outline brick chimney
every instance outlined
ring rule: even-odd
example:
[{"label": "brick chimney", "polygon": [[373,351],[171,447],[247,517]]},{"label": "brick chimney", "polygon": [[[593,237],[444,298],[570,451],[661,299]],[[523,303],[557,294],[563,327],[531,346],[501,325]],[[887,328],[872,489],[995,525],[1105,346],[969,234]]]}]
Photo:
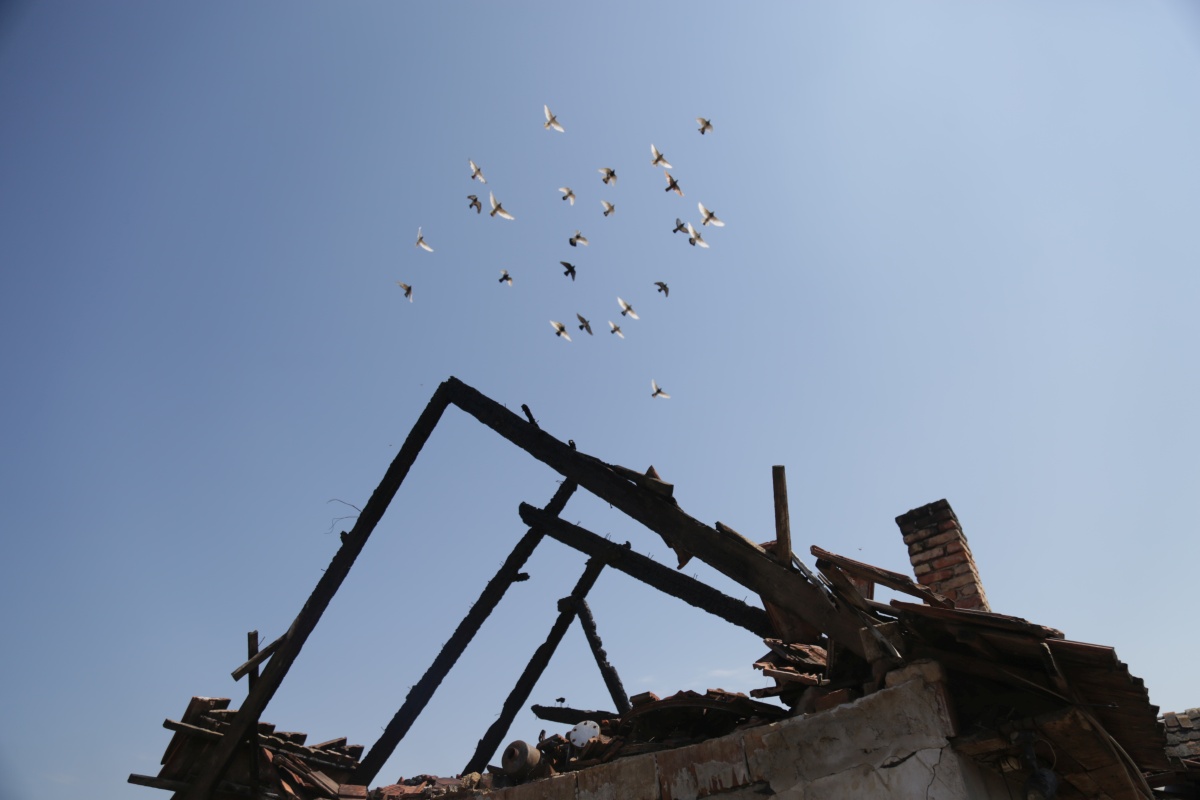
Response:
[{"label": "brick chimney", "polygon": [[918,582],[947,597],[959,608],[990,611],[982,583],[965,535],[957,518],[947,501],[943,499],[910,511],[896,518],[910,557]]}]

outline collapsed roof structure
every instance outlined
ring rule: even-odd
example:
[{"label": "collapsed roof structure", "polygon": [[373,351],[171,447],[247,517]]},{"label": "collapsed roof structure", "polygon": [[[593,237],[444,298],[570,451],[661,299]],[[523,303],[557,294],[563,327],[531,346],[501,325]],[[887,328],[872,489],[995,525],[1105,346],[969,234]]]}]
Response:
[{"label": "collapsed roof structure", "polygon": [[[937,763],[917,775],[930,795],[945,753],[963,778],[940,777],[941,797],[1005,796],[1017,786],[1029,797],[1143,798],[1200,796],[1200,712],[1158,717],[1144,686],[1109,647],[1070,641],[1058,630],[991,611],[964,533],[948,502],[941,500],[897,517],[917,580],[812,547],[816,573],[793,554],[783,469],[775,468],[776,541],[756,545],[719,521],[710,527],[685,513],[653,466],[644,473],[601,461],[542,431],[526,405],[524,419],[454,377],[440,385],[286,634],[260,650],[252,633],[248,660],[232,674],[252,680],[246,700],[234,711],[226,698],[193,698],[181,720],[163,723],[174,732],[158,776],[130,775],[129,782],[174,792],[175,800],[247,797],[340,798],[440,796],[677,798],[726,795],[804,797],[804,786],[825,779],[824,796],[837,796],[829,776],[854,783],[858,796],[909,796],[893,777],[920,765],[910,728],[915,708],[933,708]],[[519,512],[528,529],[369,751],[338,738],[308,747],[303,734],[279,732],[259,719],[371,535],[440,418],[453,404],[566,478],[544,509],[522,504]],[[590,557],[572,593],[558,602],[559,616],[457,779],[422,777],[373,790],[368,788],[473,637],[545,536],[561,542]],[[769,652],[754,664],[777,685],[751,692],[757,698],[778,697],[786,708],[724,691],[629,697],[608,660],[585,597],[604,568],[616,569],[762,637]],[[498,767],[489,765],[568,628],[579,619],[612,699],[611,711],[534,706],[541,718],[577,727],[570,736],[509,744]],[[695,557],[760,596],[763,606],[756,608],[559,517],[565,505],[580,486],[659,535],[683,565]],[[807,757],[779,748],[854,749],[865,719],[877,739],[861,751],[869,756],[818,776],[791,766]],[[916,602],[875,600],[876,584],[911,597]],[[701,757],[721,766],[703,778],[696,765]]]}]

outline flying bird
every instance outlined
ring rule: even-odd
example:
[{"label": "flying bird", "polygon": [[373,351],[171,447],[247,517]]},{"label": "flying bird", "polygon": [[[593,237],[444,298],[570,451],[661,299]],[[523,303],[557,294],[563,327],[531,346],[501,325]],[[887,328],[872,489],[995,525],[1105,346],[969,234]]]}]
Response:
[{"label": "flying bird", "polygon": [[404,282],[396,281],[397,285],[402,289],[406,298],[411,302],[413,301],[412,294],[412,287]]},{"label": "flying bird", "polygon": [[573,247],[579,245],[588,246],[589,242],[587,238],[581,234],[580,230],[577,230],[574,236],[570,237],[569,244]]},{"label": "flying bird", "polygon": [[703,248],[708,248],[709,246],[702,238],[699,232],[696,231],[689,221],[687,224],[687,230],[689,237],[689,244],[695,246],[699,246]]},{"label": "flying bird", "polygon": [[513,280],[512,278],[506,269],[502,269],[501,276],[498,281],[502,283],[507,283],[511,287],[513,284]]},{"label": "flying bird", "polygon": [[562,337],[568,341],[572,341],[566,330],[566,326],[560,322],[551,320],[550,323],[554,328],[556,332],[556,336]]},{"label": "flying bird", "polygon": [[695,120],[700,126],[699,131],[701,135],[704,135],[706,131],[712,131],[713,129],[712,123],[707,119],[699,117]]},{"label": "flying bird", "polygon": [[617,177],[615,170],[605,167],[597,170],[603,175],[602,180],[604,184],[615,184]]},{"label": "flying bird", "polygon": [[717,227],[724,227],[725,223],[721,220],[711,211],[704,207],[702,203],[698,203],[699,210],[702,215],[702,227],[711,224]]},{"label": "flying bird", "polygon": [[675,191],[680,197],[685,196],[677,181],[669,172],[665,172],[665,175],[668,185],[664,191]]},{"label": "flying bird", "polygon": [[560,264],[565,268],[564,275],[570,277],[574,281],[576,277],[576,267],[569,263],[564,261],[560,261]]},{"label": "flying bird", "polygon": [[675,233],[687,233],[686,225],[681,219],[677,218],[676,221],[675,226],[672,232]]},{"label": "flying bird", "polygon": [[433,252],[433,248],[424,240],[421,228],[419,226],[418,233],[418,237],[415,245],[429,252]]},{"label": "flying bird", "polygon": [[669,288],[666,283],[661,281],[657,281],[654,286],[658,287],[656,291],[663,293],[665,297],[669,297]]},{"label": "flying bird", "polygon": [[543,127],[548,130],[552,128],[559,132],[564,132],[564,128],[562,126],[557,120],[556,116],[552,114],[547,105],[544,105],[544,112],[546,119]]},{"label": "flying bird", "polygon": [[569,204],[573,206],[576,198],[575,193],[568,187],[562,187],[558,189],[564,195],[562,200],[569,201]]},{"label": "flying bird", "polygon": [[622,310],[621,315],[626,316],[627,315],[633,319],[639,319],[639,318],[632,306],[622,299],[623,298],[618,297],[618,302]]},{"label": "flying bird", "polygon": [[602,205],[605,209],[603,215],[606,217],[613,213],[615,210],[615,205],[605,200],[601,200]]},{"label": "flying bird", "polygon": [[652,380],[652,398],[657,397],[661,397],[664,399],[669,399],[670,395],[657,385],[656,381]]},{"label": "flying bird", "polygon": [[585,330],[590,335],[594,335],[590,325],[589,321],[581,315],[577,313],[576,315],[578,320],[580,321],[579,330]]},{"label": "flying bird", "polygon": [[482,205],[476,194],[471,194],[467,196],[470,201],[469,208],[473,208],[476,210],[477,214],[481,213]]},{"label": "flying bird", "polygon": [[481,168],[477,166],[474,161],[469,159],[469,163],[471,170],[471,179],[479,181],[486,184],[487,182],[483,175]]},{"label": "flying bird", "polygon": [[498,215],[504,219],[513,220],[514,218],[510,213],[503,209],[502,205],[496,200],[493,193],[489,192],[490,201],[491,207],[490,216],[494,217]]},{"label": "flying bird", "polygon": [[619,337],[623,339],[624,337],[620,327],[614,323],[610,320],[608,323],[611,329],[609,334],[615,334]]},{"label": "flying bird", "polygon": [[652,157],[652,166],[661,167],[665,169],[671,169],[672,165],[666,161],[665,156],[657,149],[655,145],[651,144]]}]

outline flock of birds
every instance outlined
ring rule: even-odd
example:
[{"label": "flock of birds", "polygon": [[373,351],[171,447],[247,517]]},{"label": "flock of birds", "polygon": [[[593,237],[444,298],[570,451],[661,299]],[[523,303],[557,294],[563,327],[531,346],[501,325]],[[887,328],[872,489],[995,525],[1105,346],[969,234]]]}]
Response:
[{"label": "flock of birds", "polygon": [[[651,143],[651,166],[663,169],[667,185],[665,190],[683,197],[684,193],[678,181],[669,171],[673,168],[664,155],[655,145]],[[673,233],[684,233],[690,246],[709,248],[702,235],[691,223],[676,217]],[[495,197],[494,191],[488,190],[489,216],[510,220],[516,219]],[[725,223],[699,202],[700,226],[724,227]],[[544,129],[564,133],[565,129],[546,104],[544,108]],[[621,318],[640,319],[632,305],[618,296],[617,301]],[[598,171],[605,186],[614,186],[617,182],[617,172],[609,167],[600,167]],[[469,158],[470,181],[487,184],[482,168]],[[560,321],[549,320],[555,335],[569,342],[571,338],[567,325]],[[568,241],[571,247],[588,246],[588,240],[578,228]],[[477,194],[468,194],[468,208],[481,215],[484,205]],[[575,193],[568,185],[558,188],[563,200],[573,207],[577,198]],[[431,254],[434,250],[424,237],[422,228],[419,226],[415,246]],[[576,312],[579,330],[594,336],[590,320]],[[575,281],[578,267],[567,261],[560,261],[564,275]],[[711,121],[702,117],[696,117],[701,136],[714,130]],[[670,399],[669,395],[652,379],[652,398]],[[413,286],[397,280],[406,300],[413,301]],[[602,198],[603,216],[608,217],[617,211],[612,202]],[[625,339],[621,326],[609,319],[610,334]],[[667,298],[670,291],[665,281],[655,281],[656,291]],[[499,282],[512,286],[514,281],[507,269],[502,269]]]}]

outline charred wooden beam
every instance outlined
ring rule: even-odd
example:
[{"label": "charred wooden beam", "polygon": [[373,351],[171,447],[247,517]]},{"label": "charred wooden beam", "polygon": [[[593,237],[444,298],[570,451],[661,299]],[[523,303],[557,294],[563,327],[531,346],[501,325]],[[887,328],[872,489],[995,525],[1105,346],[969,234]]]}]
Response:
[{"label": "charred wooden beam", "polygon": [[622,715],[631,708],[630,701],[617,672],[609,660],[598,633],[595,620],[585,599],[577,599],[576,604],[576,611],[585,635],[614,705]]},{"label": "charred wooden beam", "polygon": [[[490,581],[420,680],[411,688],[403,704],[386,727],[383,733],[367,753],[352,777],[354,784],[369,786],[430,700],[437,688],[465,650],[483,623],[498,604],[512,583],[522,579],[520,570],[544,536],[544,529],[534,526],[528,530]],[[574,482],[564,481],[546,506],[545,512],[554,516],[560,513],[577,487]]]},{"label": "charred wooden beam", "polygon": [[559,604],[559,614],[546,639],[538,648],[503,705],[499,718],[490,726],[479,742],[474,755],[461,773],[482,772],[487,766],[488,760],[499,747],[517,713],[522,708],[576,615],[576,603],[585,598],[605,566],[603,561],[594,558],[588,560],[585,569],[568,598],[564,598]]},{"label": "charred wooden beam", "polygon": [[811,554],[821,561],[831,563],[845,572],[858,578],[876,583],[923,600],[931,605],[946,608],[954,608],[953,602],[925,586],[916,583],[903,574],[884,569],[835,554],[814,545],[810,549]]},{"label": "charred wooden beam", "polygon": [[785,469],[784,465],[774,465],[772,469],[772,477],[776,536],[775,555],[779,562],[790,567],[792,560],[792,545]]},{"label": "charred wooden beam", "polygon": [[535,704],[529,708],[535,716],[542,720],[567,725],[574,725],[586,720],[596,721],[616,719],[620,716],[617,712],[598,710],[585,710],[559,706],[546,706]]},{"label": "charred wooden beam", "polygon": [[686,514],[677,505],[654,493],[639,489],[636,485],[618,475],[600,460],[575,451],[543,430],[536,428],[473,388],[452,377],[444,383],[455,405],[531,455],[657,533],[678,553],[695,556],[735,581],[819,629],[861,655],[862,647],[859,631],[863,623],[846,609],[829,604],[822,590],[775,560],[760,548],[752,547],[720,533]]},{"label": "charred wooden beam", "polygon": [[220,742],[205,754],[198,765],[195,782],[181,800],[208,800],[227,767],[236,748],[253,726],[283,681],[307,639],[355,562],[452,398],[453,392],[448,383],[442,383],[435,392],[350,531],[287,632],[276,654],[271,658]]},{"label": "charred wooden beam", "polygon": [[[286,634],[281,636],[265,647],[252,653],[248,653],[248,660],[231,672],[231,676],[236,681],[252,673],[251,688],[256,681],[259,673],[258,667],[275,653],[283,642]],[[257,649],[257,631],[253,631],[255,645]]]},{"label": "charred wooden beam", "polygon": [[521,519],[531,526],[535,525],[546,531],[547,535],[594,558],[602,559],[608,565],[657,589],[765,638],[774,637],[774,631],[764,611],[730,597],[700,581],[678,572],[634,551],[580,527],[548,514],[523,503],[520,508]]}]

